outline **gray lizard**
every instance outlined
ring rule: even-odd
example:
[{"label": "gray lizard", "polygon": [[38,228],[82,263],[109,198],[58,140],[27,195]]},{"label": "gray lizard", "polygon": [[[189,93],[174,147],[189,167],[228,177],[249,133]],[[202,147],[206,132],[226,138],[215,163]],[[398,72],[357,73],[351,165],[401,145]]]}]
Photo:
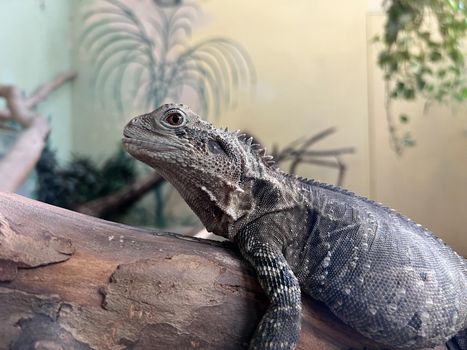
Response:
[{"label": "gray lizard", "polygon": [[340,188],[288,175],[277,168],[263,150],[239,133],[215,128],[184,105],[167,104],[150,113],[133,118],[124,129],[123,145],[130,154],[153,167],[176,188],[209,231],[236,242],[243,256],[254,268],[260,283],[270,300],[270,305],[258,326],[250,343],[250,349],[295,349],[299,338],[301,322],[301,291],[325,303],[338,318],[367,337],[393,348],[412,348],[429,347],[449,341],[450,347],[467,350],[467,262],[428,230],[391,209]]}]

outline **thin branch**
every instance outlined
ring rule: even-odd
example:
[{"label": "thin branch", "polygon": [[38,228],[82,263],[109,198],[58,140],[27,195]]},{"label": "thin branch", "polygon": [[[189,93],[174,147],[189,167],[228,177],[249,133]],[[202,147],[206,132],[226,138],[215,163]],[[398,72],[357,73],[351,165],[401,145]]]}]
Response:
[{"label": "thin branch", "polygon": [[[289,169],[290,174],[295,174],[298,167],[302,163],[334,168],[338,169],[337,185],[342,185],[346,171],[346,165],[340,160],[340,156],[354,153],[354,148],[350,147],[320,150],[310,150],[309,148],[318,142],[336,132],[336,129],[332,127],[324,130],[308,138],[300,138],[290,143],[284,149],[275,151],[274,157],[277,163],[288,161],[291,161]],[[336,160],[326,160],[325,157],[332,157]]]},{"label": "thin branch", "polygon": [[342,186],[347,169],[347,166],[337,157],[336,157],[339,167],[338,177],[336,183],[337,186]]},{"label": "thin branch", "polygon": [[0,85],[0,97],[4,97],[7,101],[7,105],[8,109],[0,110],[0,120],[16,120],[21,126],[26,127],[32,122],[33,114],[30,110],[45,99],[60,86],[76,77],[77,73],[74,71],[68,71],[58,75],[50,81],[39,87],[26,99],[22,98],[21,94],[18,88],[14,86],[4,86]]},{"label": "thin branch", "polygon": [[16,86],[4,85],[0,85],[0,97],[5,98],[7,105],[8,111],[2,111],[3,119],[9,120],[11,119],[17,121],[22,127],[26,128],[31,124],[33,117],[33,113],[26,106],[20,90]]},{"label": "thin branch", "polygon": [[76,71],[71,70],[65,72],[58,75],[50,81],[42,85],[35,90],[32,94],[25,102],[25,107],[30,109],[34,108],[37,104],[41,102],[45,99],[53,92],[58,88],[67,82],[75,79],[77,75]]},{"label": "thin branch", "polygon": [[40,116],[36,116],[29,127],[24,130],[19,136],[11,149],[0,161],[0,191],[9,192],[14,192],[26,179],[35,166],[40,156],[45,145],[45,141],[50,130],[47,120]]},{"label": "thin branch", "polygon": [[0,96],[6,99],[8,110],[0,111],[0,119],[4,121],[9,120],[16,121],[23,129],[13,146],[5,156],[0,161],[0,191],[13,192],[22,184],[35,166],[40,157],[50,130],[50,128],[47,120],[38,114],[33,112],[32,109],[60,86],[66,82],[74,79],[76,73],[72,71],[68,71],[59,75],[47,83],[37,88],[33,94],[28,98],[24,98],[21,93],[18,87],[4,85],[0,86]]},{"label": "thin branch", "polygon": [[[299,149],[302,154],[306,149],[307,149],[322,139],[335,132],[335,128],[329,128],[313,136],[304,142],[300,148]],[[291,167],[291,169],[295,169],[295,168],[301,160],[301,155],[299,155],[293,163]]]},{"label": "thin branch", "polygon": [[11,118],[11,113],[7,110],[3,109],[5,110],[0,110],[0,121],[4,121],[12,119]]},{"label": "thin branch", "polygon": [[141,198],[144,194],[158,186],[164,182],[164,180],[161,176],[154,172],[139,179],[116,192],[109,195],[80,205],[75,208],[75,211],[85,214],[97,217],[103,217],[108,214],[127,207]]},{"label": "thin branch", "polygon": [[[335,149],[325,150],[313,150],[305,151],[301,154],[304,156],[321,157],[323,157],[336,156],[346,154],[352,154],[355,152],[354,148],[350,147],[346,147],[348,148]],[[295,155],[295,154],[299,152],[292,152],[291,154]]]}]

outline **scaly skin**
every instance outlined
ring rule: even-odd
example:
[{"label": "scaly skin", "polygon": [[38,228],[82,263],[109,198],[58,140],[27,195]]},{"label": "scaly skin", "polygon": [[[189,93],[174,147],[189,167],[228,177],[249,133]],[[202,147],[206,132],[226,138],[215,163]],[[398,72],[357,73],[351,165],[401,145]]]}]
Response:
[{"label": "scaly skin", "polygon": [[131,120],[124,130],[123,144],[130,154],[153,167],[174,185],[208,230],[236,242],[243,256],[255,269],[260,283],[272,303],[259,324],[250,344],[250,349],[295,349],[300,333],[301,306],[300,295],[301,291],[325,303],[337,317],[367,337],[393,348],[419,348],[441,344],[458,334],[458,338],[450,341],[451,346],[464,349],[467,324],[467,262],[427,230],[401,215],[379,204],[339,188],[287,175],[275,167],[260,148],[242,135],[219,129],[202,120],[186,106],[170,104]]}]

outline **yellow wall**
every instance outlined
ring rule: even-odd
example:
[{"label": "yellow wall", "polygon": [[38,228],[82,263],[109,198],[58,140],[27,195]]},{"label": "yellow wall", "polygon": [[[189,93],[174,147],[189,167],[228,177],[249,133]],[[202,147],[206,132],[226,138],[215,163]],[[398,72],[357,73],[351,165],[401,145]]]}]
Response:
[{"label": "yellow wall", "polygon": [[[251,99],[245,99],[238,109],[224,113],[218,124],[249,130],[270,147],[273,142],[283,146],[297,138],[314,134],[330,126],[337,126],[338,132],[320,145],[327,147],[354,146],[357,154],[345,158],[349,168],[345,185],[364,195],[369,195],[368,136],[366,38],[365,27],[366,1],[340,2],[338,12],[334,2],[301,0],[272,3],[268,0],[250,1],[229,0],[225,1],[204,1],[202,8],[212,20],[195,32],[197,38],[221,35],[233,38],[242,44],[251,55],[257,70],[258,82],[255,96]],[[314,167],[302,167],[302,174],[335,183],[336,170]]]}]

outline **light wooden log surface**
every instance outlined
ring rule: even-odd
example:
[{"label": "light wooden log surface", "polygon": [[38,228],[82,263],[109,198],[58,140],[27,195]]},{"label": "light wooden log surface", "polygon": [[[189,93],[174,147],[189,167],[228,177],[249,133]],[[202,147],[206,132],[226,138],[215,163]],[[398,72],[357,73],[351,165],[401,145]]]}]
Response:
[{"label": "light wooden log surface", "polygon": [[[267,301],[250,268],[230,245],[172,234],[138,229],[102,220],[45,204],[13,194],[0,193],[0,349],[245,349],[248,341],[267,305]],[[364,338],[337,320],[323,305],[304,296],[304,317],[299,349],[381,349],[381,347]]]}]

